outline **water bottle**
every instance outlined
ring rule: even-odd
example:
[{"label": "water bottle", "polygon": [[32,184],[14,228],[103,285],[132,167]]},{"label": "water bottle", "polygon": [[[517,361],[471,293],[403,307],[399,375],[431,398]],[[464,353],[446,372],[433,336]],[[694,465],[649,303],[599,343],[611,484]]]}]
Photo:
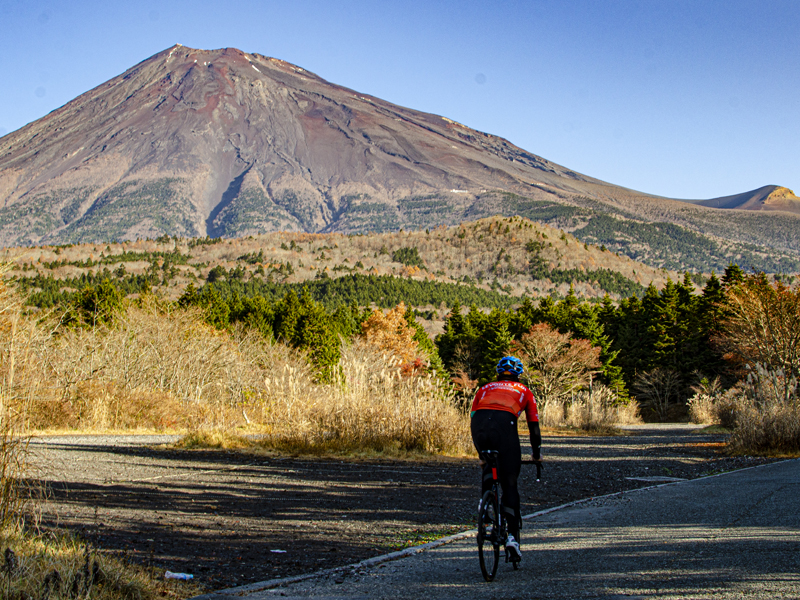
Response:
[{"label": "water bottle", "polygon": [[166,571],[165,576],[166,579],[189,580],[193,579],[193,575],[191,574]]}]

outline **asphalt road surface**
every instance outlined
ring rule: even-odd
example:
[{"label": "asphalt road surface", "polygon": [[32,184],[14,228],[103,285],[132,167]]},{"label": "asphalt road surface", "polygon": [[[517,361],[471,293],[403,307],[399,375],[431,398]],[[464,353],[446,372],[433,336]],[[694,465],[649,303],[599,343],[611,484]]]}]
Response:
[{"label": "asphalt road surface", "polygon": [[792,460],[724,474],[602,497],[529,518],[523,530],[523,564],[518,572],[501,563],[495,582],[483,582],[473,534],[401,559],[336,571],[275,587],[275,581],[211,593],[202,598],[257,600],[275,597],[331,599],[346,598],[434,599],[555,598],[583,599],[660,598],[725,599],[800,598],[800,461]]}]

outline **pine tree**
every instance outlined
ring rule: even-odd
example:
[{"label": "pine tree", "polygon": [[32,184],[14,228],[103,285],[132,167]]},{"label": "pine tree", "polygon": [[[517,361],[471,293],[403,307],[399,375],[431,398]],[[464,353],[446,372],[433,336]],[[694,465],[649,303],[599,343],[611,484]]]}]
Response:
[{"label": "pine tree", "polygon": [[722,280],[723,287],[727,290],[733,286],[743,283],[745,279],[745,274],[739,266],[731,262],[726,268]]},{"label": "pine tree", "polygon": [[338,336],[330,325],[330,320],[324,308],[313,300],[307,290],[304,290],[299,301],[299,313],[294,329],[294,334],[291,339],[292,345],[307,352],[310,362],[317,370],[318,378],[322,381],[328,382],[332,380],[335,366],[340,360],[340,344]]},{"label": "pine tree", "polygon": [[726,365],[721,353],[716,347],[716,341],[722,329],[722,321],[724,317],[724,303],[725,295],[722,283],[713,272],[703,289],[701,297],[697,300],[697,322],[700,345],[702,349],[699,361],[702,366],[698,369],[708,377],[719,376],[725,379],[728,375]]},{"label": "pine tree", "polygon": [[481,352],[479,384],[482,385],[496,379],[496,365],[504,356],[508,355],[513,339],[508,329],[507,314],[496,309],[489,316],[486,328],[484,329],[480,346]]},{"label": "pine tree", "polygon": [[290,343],[295,339],[296,333],[296,328],[300,315],[300,303],[295,292],[291,289],[277,305],[275,309],[274,332],[275,339]]},{"label": "pine tree", "polygon": [[416,320],[413,309],[409,306],[405,312],[404,317],[409,327],[415,331],[413,340],[417,342],[419,351],[423,354],[428,363],[428,370],[443,376],[446,371],[435,344],[430,338],[425,330]]},{"label": "pine tree", "polygon": [[519,339],[523,334],[528,332],[532,326],[543,321],[543,311],[539,308],[535,307],[533,303],[529,298],[525,297],[521,305],[511,317],[509,328],[515,339]]},{"label": "pine tree", "polygon": [[206,321],[212,326],[218,329],[227,329],[230,324],[230,309],[228,304],[217,291],[212,283],[203,287],[203,295],[202,304],[204,305]]},{"label": "pine tree", "polygon": [[104,278],[98,285],[88,285],[80,292],[75,301],[75,308],[82,322],[90,326],[101,325],[110,325],[122,310],[122,295],[108,278]]}]

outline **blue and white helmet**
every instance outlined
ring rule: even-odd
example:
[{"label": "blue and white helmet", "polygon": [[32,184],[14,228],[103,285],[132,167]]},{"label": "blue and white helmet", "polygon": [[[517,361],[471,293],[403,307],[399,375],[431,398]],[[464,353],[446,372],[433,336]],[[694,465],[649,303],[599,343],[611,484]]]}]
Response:
[{"label": "blue and white helmet", "polygon": [[505,372],[509,372],[518,375],[522,374],[524,370],[523,364],[521,360],[513,356],[504,356],[498,363],[496,367],[497,374],[501,374]]}]

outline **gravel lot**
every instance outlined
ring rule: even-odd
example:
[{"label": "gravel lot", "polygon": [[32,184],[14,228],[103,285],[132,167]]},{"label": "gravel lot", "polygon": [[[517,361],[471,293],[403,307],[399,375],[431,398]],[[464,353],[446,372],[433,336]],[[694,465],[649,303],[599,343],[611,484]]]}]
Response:
[{"label": "gravel lot", "polygon": [[[172,571],[189,572],[210,591],[344,565],[473,527],[479,478],[476,459],[435,459],[420,461],[352,460],[250,455],[223,451],[174,451],[159,446],[176,438],[167,436],[61,436],[37,438],[30,444],[41,479],[46,482],[51,496],[42,508],[43,525],[66,527],[79,532],[104,551],[123,554],[133,561]],[[545,462],[543,481],[535,483],[535,469],[524,466],[520,484],[524,514],[583,498],[645,486],[672,478],[689,479],[770,461],[768,459],[718,455],[725,436],[703,434],[694,427],[682,425],[659,426],[649,425],[629,428],[624,435],[607,437],[545,436],[542,449]]]}]

